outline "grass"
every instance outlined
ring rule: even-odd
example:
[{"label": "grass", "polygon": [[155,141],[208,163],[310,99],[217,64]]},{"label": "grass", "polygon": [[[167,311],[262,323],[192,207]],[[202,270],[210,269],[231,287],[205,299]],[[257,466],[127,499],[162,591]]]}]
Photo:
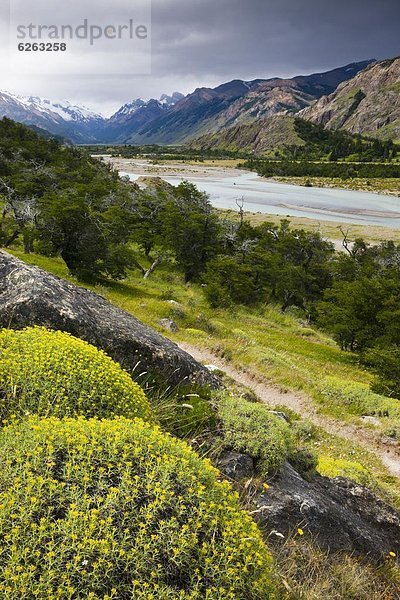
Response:
[{"label": "grass", "polygon": [[[179,331],[175,334],[168,332],[171,338],[192,343],[200,347],[205,347],[231,361],[234,365],[254,370],[259,374],[280,384],[283,388],[301,390],[319,397],[319,381],[330,375],[348,381],[367,383],[372,382],[372,375],[358,365],[358,356],[342,352],[331,338],[301,320],[294,311],[283,314],[276,307],[269,305],[254,309],[238,306],[233,310],[209,308],[199,285],[193,284],[184,284],[181,276],[165,266],[152,278],[144,281],[137,272],[131,272],[126,280],[88,287],[161,332],[165,333],[159,321],[164,318],[173,318],[179,326]],[[34,254],[24,255],[18,250],[13,250],[14,254],[28,263],[36,265],[58,276],[74,281],[68,274],[66,266],[61,259],[50,258]]]},{"label": "grass", "polygon": [[[371,416],[379,419],[385,422],[385,434],[395,438],[400,439],[400,402],[395,398],[389,398],[372,392],[369,386],[362,383],[354,382],[343,382],[343,380],[335,377],[327,377],[323,382],[320,392],[321,392],[320,401],[329,405],[331,414],[340,418],[343,412],[358,416]],[[387,434],[386,429],[391,432]]]},{"label": "grass", "polygon": [[[348,232],[349,239],[362,238],[369,243],[375,244],[389,240],[400,243],[400,228],[392,228],[383,226],[375,225],[342,224],[334,221],[317,220],[304,217],[294,217],[289,215],[286,217],[290,222],[292,227],[305,229],[307,231],[319,231],[326,238],[336,241],[342,241],[343,237],[341,229]],[[267,222],[279,225],[282,219],[282,215],[272,215],[260,213],[246,212],[246,219],[254,226]],[[240,218],[236,210],[224,209],[219,209],[218,212],[223,215],[224,214],[232,220]]]},{"label": "grass", "polygon": [[399,600],[398,591],[400,583],[399,572],[394,565],[394,561],[388,556],[387,563],[378,568],[364,563],[355,557],[338,554],[332,556],[316,547],[313,541],[294,535],[281,544],[276,545],[273,552],[281,582],[281,597],[290,600]]},{"label": "grass", "polygon": [[373,178],[369,179],[359,178],[352,178],[346,179],[323,177],[273,177],[276,182],[305,186],[307,182],[311,183],[312,187],[329,188],[335,188],[384,194],[398,196],[400,195],[400,180],[395,178]]}]

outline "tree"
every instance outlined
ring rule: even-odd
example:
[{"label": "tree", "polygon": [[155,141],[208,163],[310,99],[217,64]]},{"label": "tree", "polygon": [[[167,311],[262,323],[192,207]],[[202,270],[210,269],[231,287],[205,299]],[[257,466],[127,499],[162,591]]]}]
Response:
[{"label": "tree", "polygon": [[385,285],[380,280],[363,277],[352,282],[335,282],[332,287],[325,292],[323,301],[319,303],[317,308],[319,325],[332,333],[343,350],[360,351],[372,345],[378,337],[382,336],[382,326],[379,319],[379,315],[383,308],[386,297]]},{"label": "tree", "polygon": [[129,235],[129,222],[132,217],[129,212],[119,206],[111,206],[104,210],[97,207],[88,199],[71,190],[56,194],[49,194],[42,198],[40,204],[40,217],[38,221],[38,237],[41,251],[52,254],[60,254],[72,274],[84,280],[94,280],[107,275],[117,278],[122,277],[131,261],[131,253],[127,246]]},{"label": "tree", "polygon": [[241,263],[234,257],[222,256],[209,262],[204,279],[206,284],[205,291],[205,295],[211,306],[215,308],[235,304],[252,304],[257,300],[258,292],[254,279],[254,271],[251,265]]},{"label": "tree", "polygon": [[400,399],[400,346],[393,345],[386,348],[379,347],[368,351],[364,357],[364,361],[368,366],[373,368],[378,377],[377,381],[371,386],[374,391],[383,395]]},{"label": "tree", "polygon": [[186,283],[197,278],[205,271],[207,263],[218,254],[221,244],[220,234],[221,228],[219,218],[213,211],[207,195],[198,191],[194,185],[184,181],[176,189],[175,198],[166,203],[162,216],[162,243],[165,249],[172,251],[178,266],[182,269]]}]

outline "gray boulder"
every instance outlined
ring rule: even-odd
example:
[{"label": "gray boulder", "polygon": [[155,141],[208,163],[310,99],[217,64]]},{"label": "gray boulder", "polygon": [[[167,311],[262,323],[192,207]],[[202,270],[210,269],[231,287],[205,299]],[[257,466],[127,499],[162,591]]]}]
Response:
[{"label": "gray boulder", "polygon": [[127,371],[139,373],[147,371],[149,375],[173,385],[191,383],[217,388],[220,384],[219,380],[187,353],[128,313],[116,307],[98,295],[52,275],[41,269],[28,265],[4,251],[0,251],[0,327],[22,328],[27,326],[38,325],[67,332],[90,343],[103,350],[122,365]]},{"label": "gray boulder", "polygon": [[269,488],[258,497],[256,517],[265,530],[278,532],[285,536],[291,531],[299,527],[304,530],[306,536],[310,536],[323,548],[330,551],[344,551],[371,557],[379,560],[390,552],[400,553],[400,514],[366,488],[344,478],[329,479],[318,475],[310,482],[304,480],[287,462],[281,472],[269,484]]},{"label": "gray boulder", "polygon": [[175,322],[174,320],[166,318],[160,320],[160,324],[165,330],[170,332],[175,333],[179,331],[179,327],[178,326]]},{"label": "gray boulder", "polygon": [[232,480],[237,481],[254,477],[254,465],[252,457],[247,455],[232,451],[227,451],[222,454],[217,461],[217,465],[223,475]]}]

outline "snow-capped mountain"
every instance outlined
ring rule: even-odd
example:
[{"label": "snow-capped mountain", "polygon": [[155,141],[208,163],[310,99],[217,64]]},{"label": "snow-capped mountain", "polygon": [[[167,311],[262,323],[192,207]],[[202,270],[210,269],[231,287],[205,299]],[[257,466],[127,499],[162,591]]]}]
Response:
[{"label": "snow-capped mountain", "polygon": [[168,106],[172,106],[184,98],[183,94],[179,92],[174,92],[171,97],[170,95],[164,94],[161,96],[159,102],[164,105]]},{"label": "snow-capped mountain", "polygon": [[149,107],[153,109],[157,106],[162,110],[168,109],[173,106],[185,96],[179,92],[175,92],[170,96],[163,94],[159,100],[153,99],[146,101],[140,98],[136,99],[131,102],[124,105],[111,117],[110,121],[116,121],[130,118],[140,110],[145,109]]},{"label": "snow-capped mountain", "polygon": [[7,117],[15,121],[41,128],[51,133],[67,138],[76,143],[87,143],[123,141],[139,129],[160,116],[169,110],[184,97],[180,92],[174,92],[171,96],[163,94],[159,100],[151,99],[147,101],[140,98],[124,105],[109,119],[85,107],[73,104],[67,101],[53,101],[35,96],[25,97],[10,93],[6,91],[0,91],[0,118]]},{"label": "snow-capped mountain", "polygon": [[151,99],[147,101],[140,98],[124,105],[109,119],[104,128],[102,134],[102,140],[109,142],[116,141],[122,143],[150,123],[165,114],[181,100],[185,97],[180,92],[174,92],[171,96],[164,94],[158,99]]},{"label": "snow-capped mountain", "polygon": [[0,118],[7,117],[13,120],[44,129],[51,133],[69,138],[74,142],[91,141],[97,141],[97,131],[102,128],[106,120],[103,116],[84,107],[75,105],[67,101],[52,101],[33,96],[25,97],[2,91],[0,95]]},{"label": "snow-capped mountain", "polygon": [[112,119],[128,117],[134,114],[141,108],[146,106],[147,102],[143,99],[139,98],[123,105],[111,118]]}]

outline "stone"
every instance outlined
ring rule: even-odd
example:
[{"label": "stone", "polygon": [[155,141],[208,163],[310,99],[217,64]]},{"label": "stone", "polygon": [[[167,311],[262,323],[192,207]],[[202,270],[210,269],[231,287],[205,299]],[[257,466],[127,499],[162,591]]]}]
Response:
[{"label": "stone", "polygon": [[253,477],[255,473],[253,460],[250,456],[236,452],[228,451],[221,454],[217,462],[217,465],[223,475],[232,480],[236,481],[240,481],[244,479],[249,479]]},{"label": "stone", "polygon": [[221,385],[217,377],[211,373],[187,353],[130,314],[116,307],[100,296],[92,292],[52,275],[41,269],[27,264],[4,251],[0,251],[0,327],[22,328],[34,325],[40,325],[52,329],[65,331],[94,345],[103,350],[130,373],[148,372],[150,376],[172,385],[188,383],[217,388]]},{"label": "stone", "polygon": [[300,528],[326,551],[345,551],[379,560],[388,555],[390,551],[398,553],[400,549],[400,515],[397,511],[364,487],[344,478],[329,479],[318,475],[311,481],[304,480],[289,463],[285,463],[281,473],[269,482],[269,487],[256,500],[256,509],[255,517],[262,527],[269,531],[277,531],[286,536],[292,531]]},{"label": "stone", "polygon": [[271,410],[272,411],[268,411],[279,419],[288,423],[289,423],[289,420],[287,416],[284,412]]},{"label": "stone", "polygon": [[362,420],[367,423],[375,426],[379,426],[381,425],[381,421],[377,417],[366,415],[367,416],[362,416]]},{"label": "stone", "polygon": [[206,366],[205,364],[205,368],[211,372],[216,372],[221,371],[221,368],[215,365],[211,364],[207,364]]},{"label": "stone", "polygon": [[179,327],[178,326],[175,322],[174,320],[166,318],[160,320],[160,324],[165,330],[170,332],[175,333],[179,331]]}]

